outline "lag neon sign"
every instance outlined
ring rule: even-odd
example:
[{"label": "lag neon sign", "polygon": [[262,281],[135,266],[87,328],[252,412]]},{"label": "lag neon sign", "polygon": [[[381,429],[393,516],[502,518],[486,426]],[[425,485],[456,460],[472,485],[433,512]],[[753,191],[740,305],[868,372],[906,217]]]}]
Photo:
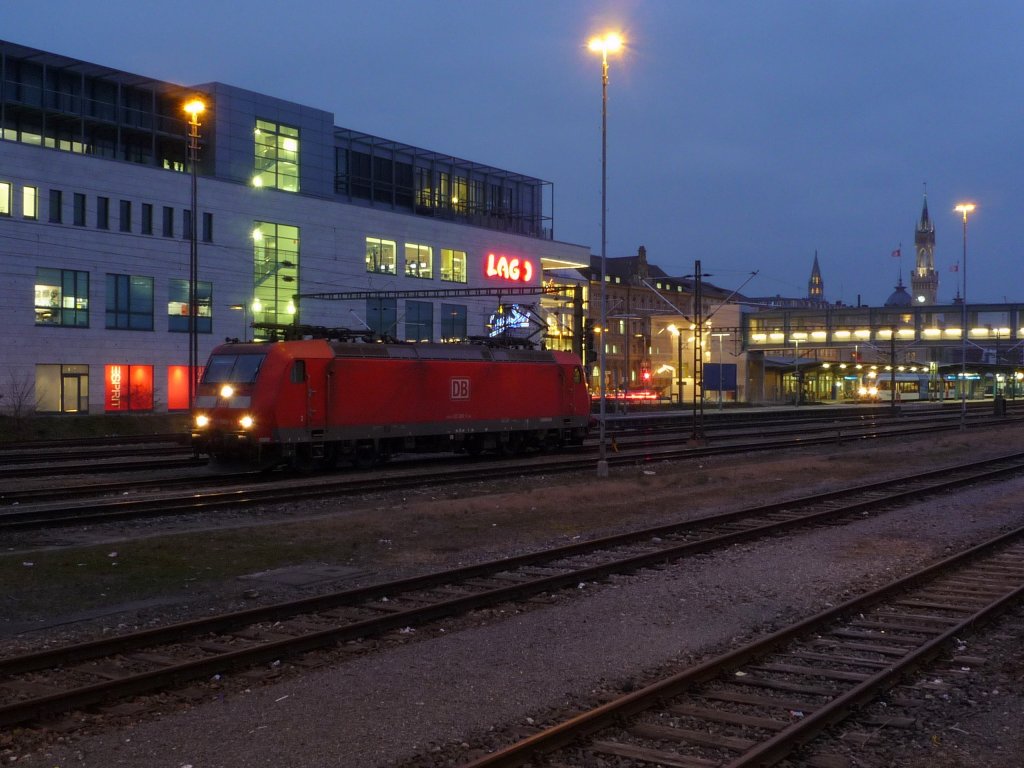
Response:
[{"label": "lag neon sign", "polygon": [[527,283],[531,282],[535,271],[533,263],[529,260],[516,257],[499,256],[491,252],[487,257],[485,272],[486,276],[510,281]]}]

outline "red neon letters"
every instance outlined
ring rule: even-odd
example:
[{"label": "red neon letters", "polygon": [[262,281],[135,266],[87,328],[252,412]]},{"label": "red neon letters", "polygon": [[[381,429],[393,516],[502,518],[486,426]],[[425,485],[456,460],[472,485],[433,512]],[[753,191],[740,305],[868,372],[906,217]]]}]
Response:
[{"label": "red neon letters", "polygon": [[497,256],[491,252],[487,257],[485,272],[488,277],[495,277],[510,281],[527,283],[531,282],[534,272],[534,267],[531,261],[515,257]]}]

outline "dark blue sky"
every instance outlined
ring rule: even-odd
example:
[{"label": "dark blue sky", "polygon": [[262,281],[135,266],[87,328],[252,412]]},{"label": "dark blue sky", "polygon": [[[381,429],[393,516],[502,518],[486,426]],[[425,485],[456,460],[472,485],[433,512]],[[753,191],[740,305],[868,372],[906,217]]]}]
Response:
[{"label": "dark blue sky", "polygon": [[608,254],[629,255],[645,244],[650,259],[671,274],[690,273],[696,258],[719,286],[738,287],[753,269],[760,274],[745,287],[746,294],[805,295],[815,249],[818,253],[828,299],[880,305],[893,289],[901,263],[890,254],[902,242],[904,280],[913,266],[913,238],[925,184],[937,235],[940,302],[952,300],[962,274],[949,271],[962,254],[961,219],[951,210],[957,201],[970,198],[980,206],[968,224],[968,301],[1022,301],[1021,216],[1024,206],[1024,87],[1024,4],[1017,0],[749,0],[606,2],[578,0],[465,1],[329,0],[139,3],[5,0],[0,6],[0,38],[187,85],[217,80],[334,112],[339,125],[553,181],[556,238],[600,249],[600,60],[584,47],[589,35],[612,27],[622,30],[629,49],[610,60]]}]

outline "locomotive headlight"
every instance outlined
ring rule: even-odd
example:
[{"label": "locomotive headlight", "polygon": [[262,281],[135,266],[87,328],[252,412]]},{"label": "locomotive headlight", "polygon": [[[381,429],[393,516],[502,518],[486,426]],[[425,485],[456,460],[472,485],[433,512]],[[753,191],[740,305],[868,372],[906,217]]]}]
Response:
[{"label": "locomotive headlight", "polygon": [[199,428],[206,428],[209,424],[209,417],[204,414],[198,414],[195,418],[195,425]]},{"label": "locomotive headlight", "polygon": [[226,399],[231,398],[234,393],[233,387],[229,384],[225,384],[220,391],[220,397]]},{"label": "locomotive headlight", "polygon": [[254,420],[250,415],[246,415],[240,418],[239,423],[243,429],[249,429],[254,425]]}]

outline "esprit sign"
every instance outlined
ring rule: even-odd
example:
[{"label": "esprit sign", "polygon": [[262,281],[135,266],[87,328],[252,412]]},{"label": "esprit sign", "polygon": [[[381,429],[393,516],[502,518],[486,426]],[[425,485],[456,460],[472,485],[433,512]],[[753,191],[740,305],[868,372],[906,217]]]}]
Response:
[{"label": "esprit sign", "polygon": [[486,260],[485,271],[486,277],[497,278],[509,281],[527,283],[531,282],[535,272],[534,265],[530,260],[517,257],[511,257],[489,253]]}]

